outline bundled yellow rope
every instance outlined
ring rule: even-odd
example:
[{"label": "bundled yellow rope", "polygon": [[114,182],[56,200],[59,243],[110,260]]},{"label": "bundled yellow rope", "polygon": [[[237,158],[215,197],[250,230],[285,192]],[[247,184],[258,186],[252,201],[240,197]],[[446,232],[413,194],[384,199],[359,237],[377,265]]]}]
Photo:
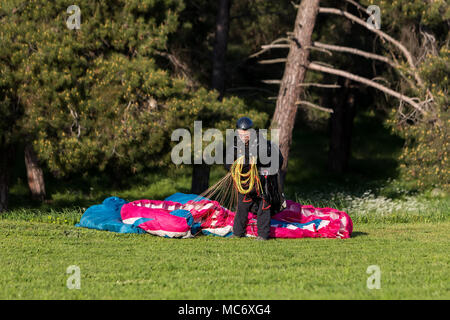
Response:
[{"label": "bundled yellow rope", "polygon": [[[233,164],[231,168],[231,174],[234,180],[235,186],[239,193],[243,194],[247,194],[252,190],[256,183],[257,192],[260,194],[262,191],[262,187],[261,183],[259,179],[258,172],[255,161],[251,161],[250,170],[246,173],[242,173],[242,169],[244,161],[244,156],[239,157]],[[248,186],[246,190],[244,186]]]},{"label": "bundled yellow rope", "polygon": [[242,173],[242,170],[244,159],[243,155],[235,161],[226,175],[215,184],[201,194],[198,198],[204,197],[208,199],[217,201],[223,207],[233,210],[237,210],[238,192],[242,194],[246,194],[250,192],[256,184],[257,192],[262,193],[262,185],[259,178],[255,162],[250,164],[250,169],[247,173]]},{"label": "bundled yellow rope", "polygon": [[229,172],[215,184],[205,191],[200,195],[199,194],[199,199],[203,197],[208,199],[217,201],[220,205],[231,210],[236,210],[237,199],[238,197],[238,193],[234,186],[233,179],[230,172]]}]

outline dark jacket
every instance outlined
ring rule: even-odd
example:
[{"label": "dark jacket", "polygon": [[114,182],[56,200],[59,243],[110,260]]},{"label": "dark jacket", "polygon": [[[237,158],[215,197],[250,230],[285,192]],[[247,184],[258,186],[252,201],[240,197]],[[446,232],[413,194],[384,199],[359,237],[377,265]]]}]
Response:
[{"label": "dark jacket", "polygon": [[[245,157],[242,172],[245,173],[250,169],[250,147],[256,145],[256,155],[251,155],[257,157],[257,168],[259,173],[259,177],[262,184],[263,192],[264,193],[260,196],[270,204],[275,212],[281,211],[285,201],[284,196],[282,192],[280,184],[280,177],[279,173],[284,161],[283,157],[278,147],[269,140],[266,139],[259,141],[259,135],[257,135],[258,138],[248,142],[245,146],[244,152]],[[259,147],[261,143],[265,143],[267,147],[267,154],[270,160],[271,156],[274,152],[278,154],[278,166],[271,168],[271,160],[267,163],[262,163],[259,154]],[[234,162],[238,157],[238,152],[237,137],[235,137],[233,145],[227,147],[226,154],[232,153]],[[228,172],[231,168],[232,163],[225,163],[225,167]]]},{"label": "dark jacket", "polygon": [[[259,137],[253,141],[249,141],[245,146],[245,155],[243,167],[243,171],[244,173],[248,171],[250,167],[250,146],[255,146],[257,154],[251,154],[252,156],[256,156],[257,160],[257,167],[261,176],[265,168],[270,168],[272,163],[271,162],[271,158],[272,152],[278,153],[278,165],[270,170],[269,169],[268,175],[274,175],[278,173],[282,166],[284,160],[282,155],[278,147],[269,140],[266,139],[259,141]],[[238,148],[237,137],[234,137],[234,142],[232,146],[228,146],[226,150],[226,155],[232,153],[233,155],[233,163],[238,157]],[[267,149],[267,155],[269,158],[269,162],[265,163],[262,163],[258,153],[259,153],[259,147],[261,143],[266,143]],[[232,163],[226,163],[226,160],[224,165],[226,170],[228,171],[231,169]]]}]

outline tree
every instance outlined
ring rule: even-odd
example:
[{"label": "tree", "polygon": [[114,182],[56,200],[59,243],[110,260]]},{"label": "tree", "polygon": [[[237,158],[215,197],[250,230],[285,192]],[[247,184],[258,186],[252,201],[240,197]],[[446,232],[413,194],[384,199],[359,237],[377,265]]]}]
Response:
[{"label": "tree", "polygon": [[6,203],[7,181],[11,166],[10,151],[15,142],[31,145],[39,160],[45,164],[45,168],[58,177],[86,172],[89,168],[113,173],[118,181],[149,167],[170,166],[171,137],[173,130],[179,128],[192,128],[194,120],[203,120],[203,127],[227,128],[245,111],[245,105],[239,99],[231,97],[219,101],[217,93],[201,87],[193,88],[185,77],[174,75],[161,67],[166,67],[167,49],[168,37],[178,29],[178,16],[184,7],[183,2],[176,0],[93,2],[83,1],[78,4],[81,10],[81,29],[70,30],[65,24],[68,17],[66,1],[59,0],[50,2],[24,2],[16,8],[15,1],[8,1],[0,10],[2,27],[0,38],[3,47],[0,53],[0,108],[4,116],[0,121],[0,148],[6,151],[1,161],[0,190],[2,203]]},{"label": "tree", "polygon": [[[280,147],[287,161],[292,137],[292,133],[296,111],[296,101],[303,86],[306,70],[321,72],[345,78],[369,86],[397,99],[401,102],[399,110],[400,114],[405,106],[408,110],[408,115],[403,119],[415,123],[429,124],[437,130],[436,135],[446,138],[448,133],[446,118],[442,116],[441,110],[430,84],[423,80],[419,64],[410,50],[398,40],[381,30],[371,27],[365,19],[356,16],[346,11],[334,8],[319,7],[318,1],[304,0],[297,6],[298,10],[294,31],[287,40],[289,47],[289,54],[287,59],[278,59],[274,61],[266,61],[266,63],[273,63],[286,62],[284,77],[280,82],[280,91],[277,101],[277,107],[272,122],[272,126],[280,128]],[[395,50],[391,52],[391,57],[370,53],[356,48],[311,42],[311,35],[317,13],[341,16],[367,29],[384,41],[386,46]],[[409,86],[408,90],[417,96],[413,98],[401,92],[392,89],[375,81],[344,70],[337,69],[324,63],[308,61],[308,53],[310,49],[325,51],[333,51],[344,52],[383,62],[390,66]],[[412,6],[413,10],[423,9],[422,14],[426,13],[423,7],[428,5],[416,0],[412,5],[406,3],[400,5],[408,8]],[[434,9],[443,7],[444,3],[439,1],[432,5],[431,16],[436,15]],[[277,47],[280,41],[287,41],[284,39],[278,39],[264,49],[266,50]],[[351,0],[345,0],[360,9],[364,8],[358,2]],[[283,176],[288,168],[284,166]],[[447,160],[448,150],[444,155]],[[448,7],[443,12],[449,12]],[[394,8],[399,4],[393,3]]]},{"label": "tree", "polygon": [[213,60],[212,83],[211,87],[219,92],[219,100],[222,100],[223,96],[225,92],[225,82],[226,72],[225,68],[226,56],[228,40],[228,35],[230,20],[230,14],[231,0],[220,0],[219,5],[216,22],[215,39],[213,54]]},{"label": "tree", "polygon": [[10,182],[11,170],[13,163],[13,158],[14,150],[13,146],[9,145],[5,146],[4,141],[0,146],[0,212],[7,210],[8,206],[9,182]]},{"label": "tree", "polygon": [[279,136],[280,148],[285,160],[281,170],[281,179],[283,185],[285,178],[289,156],[289,150],[292,140],[292,133],[294,126],[297,109],[297,102],[302,89],[299,85],[305,78],[308,62],[309,51],[308,48],[311,44],[311,38],[319,8],[319,0],[303,0],[299,6],[292,36],[292,41],[290,41],[289,53],[287,58],[284,75],[281,81],[275,112],[273,116],[271,126],[280,130]]},{"label": "tree", "polygon": [[[314,86],[307,86],[301,100],[316,101],[319,105],[331,108],[328,119],[329,138],[328,161],[328,168],[330,172],[341,174],[349,170],[349,163],[351,156],[351,151],[353,131],[353,122],[358,113],[374,106],[370,98],[374,94],[366,86],[357,84],[346,78],[331,75],[309,72],[305,81],[335,84],[335,87],[326,87],[322,88]],[[363,56],[347,54],[347,48],[356,48],[360,52],[370,52],[373,48],[373,41],[371,32],[347,19],[344,20],[337,16],[319,15],[317,19],[315,30],[316,35],[312,45],[315,49],[311,53],[311,61],[319,60],[326,61],[327,65],[332,65],[340,69],[344,69],[355,74],[370,78],[374,77],[374,69],[386,66],[382,61],[374,61]],[[350,12],[355,15],[360,14],[357,7],[346,1],[322,1],[321,6],[336,5],[338,9]],[[339,30],[339,32],[330,32],[330,30]],[[304,112],[310,113],[311,109]],[[325,118],[323,111],[321,116]]]},{"label": "tree", "polygon": [[[218,10],[216,21],[215,40],[212,61],[213,59],[212,83],[211,87],[219,92],[219,101],[222,101],[225,91],[225,76],[226,78],[225,66],[229,26],[229,19],[231,0],[220,0]],[[193,166],[192,183],[191,192],[195,194],[200,194],[208,188],[209,182],[210,166],[204,163],[198,165],[194,164]]]},{"label": "tree", "polygon": [[[402,178],[410,183],[410,187],[422,190],[439,187],[449,191],[450,185],[449,157],[450,145],[449,141],[450,131],[450,124],[448,108],[450,104],[448,90],[450,83],[448,75],[450,71],[450,5],[446,0],[428,1],[415,0],[390,2],[374,1],[361,1],[365,5],[374,4],[382,8],[383,28],[400,41],[409,53],[415,66],[416,75],[409,75],[410,71],[409,64],[402,63],[398,58],[399,67],[383,70],[382,76],[393,82],[397,81],[398,85],[409,95],[418,97],[417,101],[421,101],[428,112],[424,115],[408,104],[402,102],[385,108],[389,116],[386,122],[393,132],[405,139],[405,144],[399,159],[399,171]],[[395,56],[390,47],[383,45],[385,56]],[[397,76],[403,74],[408,76]]]},{"label": "tree", "polygon": [[31,195],[33,199],[43,201],[45,198],[46,194],[43,171],[40,165],[36,154],[32,146],[29,144],[25,146],[24,153],[25,162],[27,174],[28,183],[30,191],[31,191]]}]

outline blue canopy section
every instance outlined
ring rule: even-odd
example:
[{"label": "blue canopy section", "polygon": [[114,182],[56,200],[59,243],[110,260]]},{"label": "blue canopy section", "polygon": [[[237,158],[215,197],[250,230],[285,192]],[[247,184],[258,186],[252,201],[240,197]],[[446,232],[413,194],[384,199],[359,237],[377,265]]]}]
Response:
[{"label": "blue canopy section", "polygon": [[200,231],[201,227],[201,222],[199,222],[195,223],[192,215],[188,210],[178,209],[171,212],[169,213],[176,216],[183,217],[186,219],[187,223],[191,228],[191,234],[194,235],[198,233]]},{"label": "blue canopy section", "polygon": [[194,222],[194,219],[192,215],[188,210],[178,209],[171,212],[169,213],[175,216],[177,216],[185,218],[187,223],[191,228]]},{"label": "blue canopy section", "polygon": [[199,200],[205,199],[208,200],[207,198],[201,197],[195,194],[188,194],[180,193],[178,192],[164,199],[166,201],[171,201],[180,203],[185,204],[189,201],[197,198]]},{"label": "blue canopy section", "polygon": [[279,227],[286,227],[290,225],[293,225],[301,229],[312,224],[314,224],[317,229],[320,225],[320,223],[323,221],[320,219],[316,219],[309,221],[311,222],[304,223],[288,222],[271,219],[271,224],[272,226],[275,225]]},{"label": "blue canopy section", "polygon": [[[138,227],[139,224],[152,219],[141,218],[132,224],[124,224],[121,218],[120,212],[123,205],[129,202],[125,200],[117,197],[109,197],[104,200],[102,204],[94,205],[88,208],[82,216],[79,223],[74,226],[123,233],[146,233],[146,231]],[[191,232],[193,235],[199,232],[201,228],[201,222],[195,223],[190,211],[179,209],[169,212],[174,215],[183,217],[187,219],[188,224],[191,228]],[[191,194],[175,193],[164,200],[167,201],[172,201],[184,204],[189,201],[198,198],[199,200],[206,199],[195,194]]]},{"label": "blue canopy section", "polygon": [[135,225],[124,224],[122,221],[120,211],[122,206],[128,202],[123,199],[116,197],[109,197],[104,200],[102,204],[92,206],[88,208],[81,218],[79,223],[75,226],[81,227],[123,233],[145,233],[145,231]]}]

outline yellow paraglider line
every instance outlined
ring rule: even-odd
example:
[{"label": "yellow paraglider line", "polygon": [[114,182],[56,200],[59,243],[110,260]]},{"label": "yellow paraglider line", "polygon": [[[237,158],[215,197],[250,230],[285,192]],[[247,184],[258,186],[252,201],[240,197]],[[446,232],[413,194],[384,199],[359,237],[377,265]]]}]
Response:
[{"label": "yellow paraglider line", "polygon": [[215,184],[201,194],[198,198],[203,197],[208,199],[217,201],[222,207],[232,210],[236,210],[238,196],[238,192],[242,194],[248,194],[256,185],[256,191],[258,195],[262,194],[262,186],[257,170],[255,158],[254,157],[250,163],[250,168],[248,172],[242,174],[242,170],[244,162],[244,155],[235,161],[226,175]]}]

